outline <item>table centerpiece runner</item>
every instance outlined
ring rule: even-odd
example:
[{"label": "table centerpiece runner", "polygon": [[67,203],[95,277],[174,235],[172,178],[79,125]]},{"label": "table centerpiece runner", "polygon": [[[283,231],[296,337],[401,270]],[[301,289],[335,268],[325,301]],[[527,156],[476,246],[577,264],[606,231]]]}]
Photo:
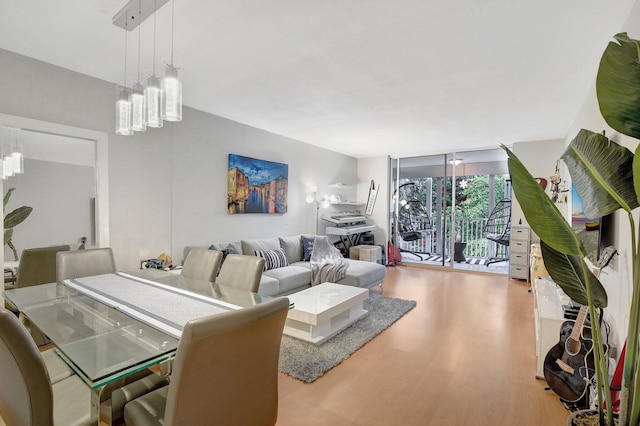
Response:
[{"label": "table centerpiece runner", "polygon": [[184,325],[190,320],[241,308],[229,303],[177,288],[121,272],[112,273],[80,278],[63,280],[63,284],[102,303],[119,310],[172,336],[180,338]]}]

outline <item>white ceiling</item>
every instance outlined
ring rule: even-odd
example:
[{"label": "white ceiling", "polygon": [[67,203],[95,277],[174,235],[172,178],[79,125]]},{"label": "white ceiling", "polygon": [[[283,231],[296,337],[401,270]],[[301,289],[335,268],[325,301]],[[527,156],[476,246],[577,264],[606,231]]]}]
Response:
[{"label": "white ceiling", "polygon": [[[184,102],[187,106],[356,157],[414,155],[497,146],[502,143],[563,138],[593,82],[601,53],[614,34],[620,31],[635,1],[631,0],[340,0],[311,1],[305,0],[175,0],[175,56],[184,63]],[[112,24],[112,17],[128,2],[124,0],[0,0],[0,47],[115,83],[122,83],[124,70],[124,31]],[[170,2],[157,12],[157,63],[170,55]],[[151,69],[152,18],[141,25],[141,69]],[[129,75],[134,76],[137,62],[137,29],[128,35]]]}]

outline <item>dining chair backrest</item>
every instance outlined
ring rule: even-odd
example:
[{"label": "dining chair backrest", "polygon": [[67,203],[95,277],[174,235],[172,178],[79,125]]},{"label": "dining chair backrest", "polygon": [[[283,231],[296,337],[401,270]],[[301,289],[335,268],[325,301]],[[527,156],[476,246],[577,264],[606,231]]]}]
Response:
[{"label": "dining chair backrest", "polygon": [[45,365],[36,345],[14,314],[7,310],[0,308],[0,378],[0,415],[7,425],[53,425],[53,394],[51,385]]},{"label": "dining chair backrest", "polygon": [[[220,425],[250,425],[255,426],[274,425],[277,419],[278,403],[278,363],[282,333],[289,306],[288,298],[278,298],[255,306],[192,320],[186,323],[178,347],[168,390],[160,390],[129,403],[125,408],[125,424],[130,425],[162,424],[166,426],[185,425],[208,425],[213,421]],[[162,398],[162,406],[153,406]]]},{"label": "dining chair backrest", "polygon": [[211,282],[215,281],[223,255],[222,251],[195,248],[190,250],[184,262],[181,273],[185,277],[207,281]]},{"label": "dining chair backrest", "polygon": [[116,272],[116,266],[114,257],[111,248],[99,248],[64,252],[58,252],[56,256],[57,270],[57,280],[70,279]]},{"label": "dining chair backrest", "polygon": [[215,283],[252,292],[258,292],[260,282],[265,261],[263,257],[235,254],[229,254],[225,258]]},{"label": "dining chair backrest", "polygon": [[57,280],[56,275],[56,253],[63,251],[70,251],[70,245],[59,245],[57,246],[24,249],[21,254],[16,281],[16,287],[24,287],[54,282]]}]

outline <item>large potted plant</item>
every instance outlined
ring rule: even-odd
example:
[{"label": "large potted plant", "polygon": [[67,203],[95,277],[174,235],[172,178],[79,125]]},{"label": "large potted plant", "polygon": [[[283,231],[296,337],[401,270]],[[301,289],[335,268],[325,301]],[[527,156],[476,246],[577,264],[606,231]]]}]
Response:
[{"label": "large potted plant", "polygon": [[[590,217],[601,217],[621,209],[627,213],[632,246],[623,250],[631,256],[632,271],[632,296],[629,318],[626,353],[619,416],[619,425],[640,425],[639,362],[640,284],[639,239],[632,211],[640,206],[640,156],[632,152],[601,134],[582,129],[572,141],[562,157],[570,173],[572,182],[582,200],[585,216]],[[597,310],[607,306],[607,295],[602,285],[585,262],[586,250],[564,217],[515,155],[505,147],[509,157],[509,169],[515,195],[531,228],[540,237],[543,259],[551,277],[573,300],[588,307],[592,319],[600,317]],[[596,89],[599,108],[606,121],[614,130],[640,140],[640,41],[631,39],[623,32],[614,37],[618,42],[610,42],[602,56],[596,81]],[[607,365],[598,321],[591,321],[598,407],[597,424],[613,425],[613,417]]]},{"label": "large potted plant", "polygon": [[[32,212],[33,208],[28,206],[21,206],[6,214],[3,221],[4,233],[4,243],[10,247],[14,256],[14,260],[18,261],[18,255],[17,250],[12,241],[14,228],[25,220]],[[3,199],[3,207],[5,210],[12,193],[16,189],[12,186],[6,193]]]}]

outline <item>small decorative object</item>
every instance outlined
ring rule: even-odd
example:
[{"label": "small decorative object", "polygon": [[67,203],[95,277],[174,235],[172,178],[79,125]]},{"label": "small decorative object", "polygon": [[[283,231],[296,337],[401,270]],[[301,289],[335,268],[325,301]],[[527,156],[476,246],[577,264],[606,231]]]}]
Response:
[{"label": "small decorative object", "polygon": [[551,182],[551,198],[554,203],[559,203],[566,202],[566,197],[560,197],[560,193],[568,192],[568,190],[560,188],[562,181],[559,170],[559,159],[556,163],[555,174],[549,178]]},{"label": "small decorative object", "polygon": [[[33,209],[32,207],[22,206],[8,213],[4,218],[4,244],[8,245],[12,251],[14,256],[14,260],[18,262],[18,253],[12,241],[13,233],[13,228],[23,222],[31,213]],[[3,201],[3,205],[6,212],[6,207],[11,195],[15,188],[10,188],[5,195]]]},{"label": "small decorative object", "polygon": [[80,241],[80,245],[78,246],[78,250],[83,250],[87,247],[86,246],[87,237],[81,237]]},{"label": "small decorative object", "polygon": [[370,188],[366,206],[365,210],[365,214],[369,216],[373,213],[373,209],[376,201],[377,193],[380,187],[380,185],[376,188],[374,181],[375,180],[371,180]]},{"label": "small decorative object", "polygon": [[265,213],[274,214],[287,212],[288,184],[288,164],[272,162],[233,154],[229,154],[228,167],[228,214],[253,213]]}]

